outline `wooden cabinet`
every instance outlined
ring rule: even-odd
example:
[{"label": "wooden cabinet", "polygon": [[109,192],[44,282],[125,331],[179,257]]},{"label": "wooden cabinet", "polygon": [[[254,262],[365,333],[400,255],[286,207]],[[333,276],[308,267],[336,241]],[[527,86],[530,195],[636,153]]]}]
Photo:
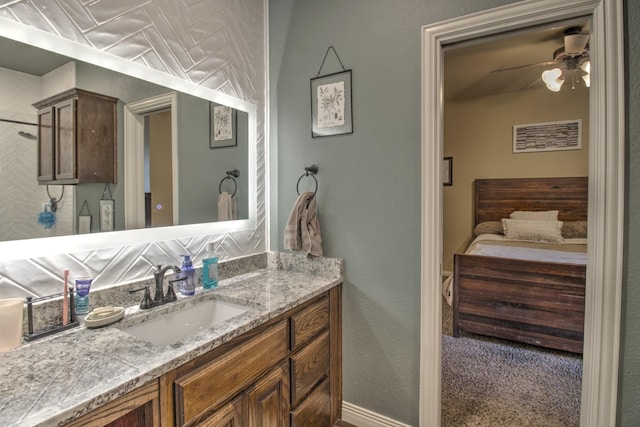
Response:
[{"label": "wooden cabinet", "polygon": [[143,427],[160,427],[160,413],[158,381],[156,380],[115,400],[67,424],[66,427],[128,427],[132,426]]},{"label": "wooden cabinet", "polygon": [[240,396],[224,406],[215,413],[200,423],[200,427],[239,427],[244,426],[245,412],[245,396]]},{"label": "wooden cabinet", "polygon": [[189,369],[189,365],[182,368],[174,381],[175,401],[175,418],[178,426],[190,425],[215,408],[236,396],[268,371],[274,364],[284,360],[288,353],[287,332],[287,325],[285,321],[281,321],[231,349],[203,366],[197,368],[183,374],[182,372]]},{"label": "wooden cabinet", "polygon": [[33,104],[38,110],[38,183],[45,184],[115,183],[117,183],[117,100],[118,99],[78,89],[73,89]]},{"label": "wooden cabinet", "polygon": [[45,182],[52,181],[54,178],[53,166],[54,138],[54,108],[52,107],[38,111],[38,182]]},{"label": "wooden cabinet", "polygon": [[65,425],[67,427],[153,427],[194,426],[219,427],[331,427],[341,418],[342,396],[342,332],[341,284],[291,310],[178,367],[150,383],[131,392]]},{"label": "wooden cabinet", "polygon": [[332,408],[331,392],[338,394],[338,390],[332,390],[331,386],[337,381],[334,371],[334,380],[330,378],[332,370],[342,372],[331,362],[336,363],[337,349],[332,347],[330,337],[332,332],[331,327],[334,308],[331,304],[329,295],[303,308],[291,317],[291,345],[292,353],[290,357],[291,371],[291,426],[307,427],[312,426],[322,427],[327,426],[332,426],[340,416],[338,408]]},{"label": "wooden cabinet", "polygon": [[330,427],[341,417],[342,385],[341,284],[331,290],[292,310],[179,367],[160,378],[161,409],[163,425],[171,426],[262,427],[312,426]]},{"label": "wooden cabinet", "polygon": [[289,426],[289,372],[287,364],[285,363],[268,373],[245,393],[247,405],[247,426],[264,427],[284,427]]}]

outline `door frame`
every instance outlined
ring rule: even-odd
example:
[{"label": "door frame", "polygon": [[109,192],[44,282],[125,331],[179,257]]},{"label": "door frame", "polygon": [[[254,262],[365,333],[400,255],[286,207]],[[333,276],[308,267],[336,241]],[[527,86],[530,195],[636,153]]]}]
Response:
[{"label": "door frame", "polygon": [[178,176],[177,141],[177,92],[172,92],[126,104],[124,110],[124,194],[125,230],[145,228],[144,171],[144,163],[145,115],[166,108],[171,108],[171,134],[172,168],[173,216],[174,225],[179,225],[178,210]]},{"label": "door frame", "polygon": [[421,322],[420,378],[419,416],[421,426],[441,426],[441,356],[442,296],[440,287],[442,267],[442,208],[441,161],[443,154],[443,46],[453,43],[581,16],[590,16],[592,21],[590,44],[592,50],[590,58],[592,78],[589,105],[589,157],[588,260],[586,290],[581,419],[581,426],[614,426],[616,418],[624,229],[624,72],[622,0],[530,0],[422,27],[422,129]]}]

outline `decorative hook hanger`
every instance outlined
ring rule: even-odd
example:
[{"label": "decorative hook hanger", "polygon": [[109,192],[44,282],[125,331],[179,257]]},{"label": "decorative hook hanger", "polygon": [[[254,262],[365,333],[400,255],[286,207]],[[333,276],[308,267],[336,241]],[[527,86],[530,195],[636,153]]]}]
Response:
[{"label": "decorative hook hanger", "polygon": [[304,168],[306,172],[302,175],[301,175],[297,182],[296,187],[297,194],[300,195],[299,187],[300,181],[301,183],[302,178],[310,176],[314,180],[315,184],[315,188],[313,192],[313,197],[317,193],[318,187],[318,182],[315,176],[318,172],[318,166],[314,164],[314,165],[309,166]]},{"label": "decorative hook hanger", "polygon": [[323,59],[317,74],[316,77],[320,76],[321,71],[326,59],[328,54],[330,50],[334,50],[333,51],[341,66],[343,71],[347,71],[346,70],[344,66],[333,45],[330,45],[326,52]]},{"label": "decorative hook hanger", "polygon": [[52,197],[49,191],[49,185],[46,185],[46,191],[49,198],[50,199],[51,211],[55,213],[57,210],[57,206],[59,202],[63,199],[65,187],[66,186],[62,185],[62,191],[60,197],[56,199]]},{"label": "decorative hook hanger", "polygon": [[230,180],[233,182],[234,186],[234,190],[232,194],[231,193],[231,197],[235,196],[238,187],[235,178],[237,178],[240,176],[240,172],[237,168],[233,170],[229,171],[226,172],[226,176],[220,181],[219,186],[219,194],[223,193],[222,192],[222,185],[225,180]]}]

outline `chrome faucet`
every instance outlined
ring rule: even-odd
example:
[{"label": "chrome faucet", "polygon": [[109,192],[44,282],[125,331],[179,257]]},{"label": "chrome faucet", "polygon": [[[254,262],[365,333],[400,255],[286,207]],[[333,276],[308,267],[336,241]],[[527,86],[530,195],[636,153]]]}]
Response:
[{"label": "chrome faucet", "polygon": [[166,296],[165,296],[163,288],[164,277],[167,270],[173,270],[174,274],[180,272],[179,267],[170,265],[164,267],[163,269],[161,265],[157,265],[157,269],[154,273],[155,285],[155,293],[153,301],[153,305],[156,306],[164,304],[168,302],[175,301],[177,298],[174,290],[173,289],[173,285],[170,281],[169,285]]}]

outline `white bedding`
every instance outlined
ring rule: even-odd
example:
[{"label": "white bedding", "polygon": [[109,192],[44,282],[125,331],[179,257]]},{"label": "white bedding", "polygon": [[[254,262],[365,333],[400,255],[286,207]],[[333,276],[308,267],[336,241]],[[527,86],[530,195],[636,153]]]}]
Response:
[{"label": "white bedding", "polygon": [[[587,239],[582,238],[578,239],[564,239],[564,243],[550,244],[545,244],[540,247],[535,247],[535,243],[531,242],[522,242],[506,239],[503,235],[488,234],[484,234],[477,237],[469,246],[464,254],[507,258],[536,261],[586,265],[587,259],[586,247]],[[452,305],[453,291],[453,275],[447,278],[443,283],[443,295],[449,305]],[[577,245],[584,245],[585,251],[575,251],[571,250]],[[504,243],[507,245],[500,245]]]}]

